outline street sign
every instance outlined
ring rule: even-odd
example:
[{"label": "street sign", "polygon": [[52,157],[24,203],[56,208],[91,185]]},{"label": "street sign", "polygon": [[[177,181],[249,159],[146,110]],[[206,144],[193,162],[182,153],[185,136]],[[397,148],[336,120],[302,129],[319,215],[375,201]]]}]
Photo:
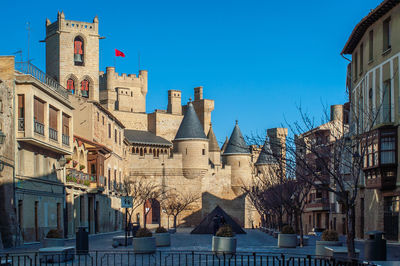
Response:
[{"label": "street sign", "polygon": [[133,206],[133,200],[131,196],[122,196],[121,199],[121,208],[132,208]]}]

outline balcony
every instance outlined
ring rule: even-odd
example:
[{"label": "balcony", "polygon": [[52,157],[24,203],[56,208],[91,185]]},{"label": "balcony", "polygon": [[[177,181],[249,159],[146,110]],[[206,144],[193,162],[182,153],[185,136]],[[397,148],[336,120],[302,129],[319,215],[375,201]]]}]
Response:
[{"label": "balcony", "polygon": [[34,132],[44,136],[44,124],[41,123],[35,120],[34,123]]},{"label": "balcony", "polygon": [[391,190],[396,188],[396,182],[397,178],[396,173],[395,171],[391,171],[390,169],[386,171],[383,168],[382,172],[380,172],[375,175],[369,175],[366,180],[366,188],[373,189],[387,190]]},{"label": "balcony", "polygon": [[365,176],[365,187],[369,189],[391,190],[396,188],[397,170],[397,128],[389,126],[390,127],[383,127],[364,134],[364,145],[365,152],[363,164],[363,169]]},{"label": "balcony", "polygon": [[97,181],[96,176],[90,175],[87,174],[82,172],[75,169],[69,168],[71,169],[67,169],[66,179],[67,183],[72,183],[81,185],[89,187],[90,185],[91,187],[91,183],[97,184]]},{"label": "balcony", "polygon": [[18,118],[18,130],[20,131],[24,131],[25,129],[25,119],[23,118]]},{"label": "balcony", "polygon": [[62,134],[62,143],[67,146],[69,146],[70,141],[69,140],[69,136],[67,135]]},{"label": "balcony", "polygon": [[53,140],[58,141],[58,131],[54,129],[49,127],[49,138]]},{"label": "balcony", "polygon": [[315,198],[317,199],[313,199],[311,202],[307,203],[305,207],[305,211],[321,211],[330,210],[330,206],[328,198]]},{"label": "balcony", "polygon": [[16,62],[15,65],[15,69],[21,72],[21,73],[30,75],[36,79],[37,80],[46,85],[51,89],[61,96],[66,99],[68,99],[68,91],[55,80],[35,66],[27,62]]}]

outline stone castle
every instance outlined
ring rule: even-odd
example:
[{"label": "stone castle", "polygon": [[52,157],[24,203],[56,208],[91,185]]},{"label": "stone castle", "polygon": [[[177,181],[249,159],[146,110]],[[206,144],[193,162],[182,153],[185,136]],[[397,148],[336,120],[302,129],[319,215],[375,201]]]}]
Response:
[{"label": "stone castle", "polygon": [[[99,21],[96,16],[91,23],[66,20],[62,11],[54,23],[46,19],[46,72],[57,80],[71,92],[71,101],[75,107],[74,116],[74,135],[83,136],[88,140],[99,142],[95,137],[86,135],[87,130],[82,128],[87,118],[81,115],[82,106],[97,102],[125,127],[124,132],[125,139],[123,157],[117,168],[122,170],[124,178],[144,177],[166,187],[188,192],[201,194],[201,198],[194,208],[182,215],[180,223],[192,226],[197,224],[218,205],[243,226],[248,227],[259,223],[258,214],[250,205],[242,191],[242,187],[251,183],[255,175],[260,172],[259,168],[266,167],[273,161],[261,155],[259,159],[260,147],[247,147],[237,122],[229,139],[220,149],[211,125],[211,117],[215,101],[203,98],[203,87],[194,88],[194,100],[183,106],[181,99],[181,90],[168,90],[168,105],[166,110],[157,110],[152,113],[146,113],[146,95],[148,91],[148,72],[140,69],[139,74],[118,74],[114,67],[107,67],[105,72],[99,72],[99,40],[103,37],[99,35]],[[282,128],[268,130],[269,140],[278,142],[284,148],[287,130]],[[158,206],[153,206],[148,223],[167,224]],[[110,175],[108,180],[118,183],[117,176]],[[138,218],[143,210],[137,210]],[[283,152],[276,149],[277,153]]]},{"label": "stone castle", "polygon": [[[125,212],[121,205],[123,181],[141,178],[167,189],[198,196],[198,200],[178,217],[178,226],[195,226],[218,205],[243,227],[258,226],[260,218],[243,191],[243,187],[251,184],[258,175],[268,172],[268,168],[277,164],[271,157],[271,152],[284,156],[287,129],[277,128],[267,130],[268,139],[263,147],[246,144],[237,121],[230,136],[220,148],[211,124],[215,101],[203,98],[203,87],[194,87],[194,99],[182,105],[181,90],[168,90],[168,107],[146,114],[146,95],[148,91],[148,71],[140,70],[138,75],[117,73],[114,67],[107,67],[105,72],[99,71],[99,40],[103,38],[99,34],[99,21],[96,16],[91,23],[67,20],[63,12],[59,12],[55,22],[46,19],[46,74],[28,62],[16,62],[13,56],[0,56],[0,89],[15,99],[8,106],[13,119],[0,112],[0,128],[8,137],[5,144],[14,148],[0,149],[0,155],[6,158],[15,158],[12,168],[7,166],[0,181],[0,190],[6,200],[0,202],[0,208],[6,210],[11,215],[0,217],[0,233],[5,244],[39,241],[52,229],[61,229],[65,237],[72,237],[79,226],[86,226],[90,234],[119,230],[123,229]],[[149,224],[169,226],[169,218],[161,208],[162,199],[147,201],[135,211],[133,221]],[[151,209],[144,222],[145,210]],[[5,96],[0,93],[0,103]],[[279,144],[270,146],[270,141]]]}]

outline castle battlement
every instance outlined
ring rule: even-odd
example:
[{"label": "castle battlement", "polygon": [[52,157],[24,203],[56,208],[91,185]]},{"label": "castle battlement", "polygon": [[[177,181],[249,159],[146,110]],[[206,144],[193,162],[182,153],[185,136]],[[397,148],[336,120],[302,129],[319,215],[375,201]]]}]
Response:
[{"label": "castle battlement", "polygon": [[46,32],[47,36],[51,35],[57,32],[58,31],[63,30],[81,32],[86,32],[90,34],[98,34],[98,21],[99,23],[97,16],[94,18],[92,23],[88,22],[84,22],[72,20],[65,20],[65,16],[63,12],[59,12],[57,17],[57,21],[53,23],[51,23],[49,19],[46,19]]}]

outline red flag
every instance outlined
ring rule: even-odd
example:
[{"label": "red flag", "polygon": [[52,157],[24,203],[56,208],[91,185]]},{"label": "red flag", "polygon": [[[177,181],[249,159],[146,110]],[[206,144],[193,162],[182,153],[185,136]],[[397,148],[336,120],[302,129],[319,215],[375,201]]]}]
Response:
[{"label": "red flag", "polygon": [[119,57],[117,56],[125,57],[125,54],[123,52],[116,49],[115,50],[115,56],[116,56]]}]

